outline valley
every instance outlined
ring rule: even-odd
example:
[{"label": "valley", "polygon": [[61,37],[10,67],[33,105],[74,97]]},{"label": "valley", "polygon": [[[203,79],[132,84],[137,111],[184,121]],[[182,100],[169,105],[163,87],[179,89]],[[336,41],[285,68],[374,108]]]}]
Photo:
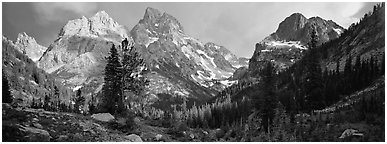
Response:
[{"label": "valley", "polygon": [[120,24],[104,10],[99,11],[89,17],[84,16],[70,20],[62,26],[53,42],[46,47],[41,45],[25,32],[19,33],[15,42],[3,35],[2,42],[2,126],[4,142],[177,142],[362,142],[378,142],[385,141],[385,66],[385,26],[384,22],[385,3],[378,3],[357,22],[345,28],[332,20],[327,20],[317,16],[306,18],[302,13],[293,13],[281,21],[275,31],[256,43],[251,58],[240,57],[233,53],[230,48],[213,42],[205,42],[192,36],[173,15],[148,6],[142,16],[132,28]]}]

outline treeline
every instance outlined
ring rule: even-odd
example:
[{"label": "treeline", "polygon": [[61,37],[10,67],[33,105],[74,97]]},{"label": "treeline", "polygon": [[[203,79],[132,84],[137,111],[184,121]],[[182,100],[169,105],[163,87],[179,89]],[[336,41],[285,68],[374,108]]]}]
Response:
[{"label": "treeline", "polygon": [[213,102],[225,100],[229,94],[233,99],[231,100],[235,100],[233,96],[236,95],[244,89],[250,87],[254,85],[254,82],[247,79],[243,79],[245,80],[238,80],[238,83],[232,85],[228,87],[227,87],[220,92],[213,98],[210,100],[209,101],[209,102]]},{"label": "treeline", "polygon": [[[42,99],[46,96],[52,97],[51,99],[66,101],[68,102],[73,92],[55,80],[55,79],[52,75],[47,73],[43,70],[38,68],[34,62],[27,56],[23,54],[15,48],[15,46],[10,40],[3,39],[2,41],[3,51],[2,55],[3,59],[2,63],[3,73],[3,79],[7,79],[9,86],[9,88],[15,90],[11,93],[13,94],[12,98],[15,105],[16,104],[26,106],[31,106],[33,99]],[[21,98],[25,96],[33,96],[27,99]]]},{"label": "treeline", "polygon": [[[302,59],[292,66],[279,74],[279,80],[278,85],[281,92],[279,97],[281,102],[285,105],[288,111],[299,112],[309,112],[314,109],[321,109],[334,103],[341,99],[345,96],[369,86],[373,81],[383,75],[384,75],[384,55],[380,56],[371,55],[368,59],[364,56],[362,60],[361,55],[365,52],[371,50],[371,48],[380,48],[384,46],[384,39],[378,39],[361,52],[354,58],[349,53],[354,47],[349,44],[354,39],[359,36],[359,32],[370,25],[378,25],[365,33],[365,35],[360,35],[363,37],[358,44],[366,43],[366,41],[374,41],[374,37],[382,30],[376,31],[377,28],[380,28],[379,24],[381,15],[384,15],[384,3],[374,6],[374,12],[365,15],[360,22],[361,23],[354,24],[337,39],[328,42],[306,52]],[[347,56],[344,66],[340,64],[338,60],[336,63],[336,69],[332,69],[326,68],[323,70],[318,66],[329,57],[345,57],[346,54]],[[311,63],[315,63],[313,67],[308,67]],[[311,96],[306,93],[314,91]],[[344,70],[339,68],[344,67]],[[368,34],[374,34],[371,36]]]},{"label": "treeline", "polygon": [[[336,70],[331,70],[325,69],[321,76],[321,84],[319,90],[321,92],[320,99],[318,99],[319,109],[330,105],[336,102],[341,99],[345,96],[357,91],[363,89],[371,84],[375,80],[384,74],[384,61],[379,61],[373,56],[369,59],[363,60],[358,56],[354,65],[352,65],[352,59],[350,56],[345,63],[344,71],[339,71],[339,62],[337,62],[337,66]],[[297,111],[301,111],[307,109],[305,105],[304,99],[300,98],[304,90],[303,86],[302,81],[296,79],[298,77],[295,73],[291,73],[290,70],[285,70],[279,74],[282,84],[286,84],[286,88],[282,90],[280,98],[281,103],[287,107],[287,110]]]},{"label": "treeline", "polygon": [[[360,54],[366,51],[372,50],[372,48],[379,48],[384,47],[385,41],[384,35],[380,36],[376,35],[378,33],[384,33],[385,29],[384,28],[384,13],[385,9],[384,4],[386,3],[381,3],[374,6],[373,11],[367,13],[361,18],[359,22],[353,23],[349,26],[349,28],[344,30],[340,37],[324,43],[318,48],[317,52],[321,54],[321,58],[324,59],[334,56],[338,57],[344,55],[349,54],[354,47],[352,42],[356,40],[357,44],[368,44],[368,48],[363,51],[359,51]],[[357,39],[360,35],[363,39]],[[343,41],[345,37],[346,41]],[[372,43],[368,43],[371,42],[372,40]]]},{"label": "treeline", "polygon": [[214,103],[198,106],[194,105],[192,108],[187,110],[184,106],[184,103],[181,111],[174,110],[173,114],[173,118],[180,120],[186,123],[189,127],[196,128],[218,128],[224,126],[230,126],[236,123],[241,123],[247,120],[248,115],[250,114],[249,107],[249,101],[243,100],[240,102],[232,102],[229,95],[226,100],[222,102],[218,101]]},{"label": "treeline", "polygon": [[85,97],[81,95],[81,91],[79,88],[71,97],[70,101],[66,103],[66,101],[64,101],[58,98],[59,96],[58,89],[55,88],[54,95],[52,96],[47,95],[43,98],[45,99],[39,98],[40,99],[33,98],[31,105],[31,108],[40,109],[40,108],[45,110],[48,111],[63,112],[67,112],[83,114],[90,114],[94,112],[96,111],[93,107],[93,105],[89,105],[88,110],[88,111],[84,109],[85,103]]}]

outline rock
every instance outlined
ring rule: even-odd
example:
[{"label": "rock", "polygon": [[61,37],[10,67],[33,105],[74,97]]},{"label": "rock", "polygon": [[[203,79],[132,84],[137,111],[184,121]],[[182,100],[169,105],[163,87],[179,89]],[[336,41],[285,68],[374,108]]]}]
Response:
[{"label": "rock", "polygon": [[189,136],[192,140],[193,139],[195,138],[194,134],[190,133],[192,134],[189,134]]},{"label": "rock", "polygon": [[37,128],[42,129],[43,129],[43,126],[41,124],[37,123],[33,123],[32,125]]},{"label": "rock", "polygon": [[91,117],[99,121],[108,122],[109,122],[115,119],[114,116],[113,116],[109,113],[100,113],[96,114],[93,114]]},{"label": "rock", "polygon": [[143,142],[140,136],[139,136],[135,134],[130,134],[132,135],[125,136],[126,139],[131,142]]},{"label": "rock", "polygon": [[159,134],[158,133],[155,137],[156,142],[157,141],[160,141],[162,139],[163,135]]},{"label": "rock", "polygon": [[96,133],[94,130],[90,130],[87,132],[89,132],[93,135],[97,134]]},{"label": "rock", "polygon": [[215,136],[215,138],[218,138],[216,139],[221,138],[225,135],[225,134],[224,130],[223,130],[219,128],[218,129],[210,131],[210,135]]},{"label": "rock", "polygon": [[203,134],[208,135],[209,133],[208,132],[203,130],[203,132],[202,130]]},{"label": "rock", "polygon": [[17,45],[18,50],[25,54],[26,55],[35,62],[40,59],[40,55],[41,57],[47,48],[38,44],[35,40],[35,39],[29,36],[24,32],[23,33],[19,33],[17,39],[15,43],[15,45]]},{"label": "rock", "polygon": [[73,137],[73,139],[78,141],[82,139],[82,135],[80,133],[76,133]]},{"label": "rock", "polygon": [[66,135],[61,135],[55,140],[60,141],[67,141],[68,138],[70,138]]},{"label": "rock", "polygon": [[32,118],[32,122],[38,122],[39,120],[40,119],[34,118]]},{"label": "rock", "polygon": [[346,129],[339,138],[342,139],[347,138],[345,137],[356,136],[364,136],[362,133],[358,133],[358,130],[352,129]]},{"label": "rock", "polygon": [[45,130],[40,129],[31,127],[22,127],[22,130],[26,132],[27,134],[26,139],[27,137],[27,141],[34,142],[49,142],[51,138],[50,134]]}]

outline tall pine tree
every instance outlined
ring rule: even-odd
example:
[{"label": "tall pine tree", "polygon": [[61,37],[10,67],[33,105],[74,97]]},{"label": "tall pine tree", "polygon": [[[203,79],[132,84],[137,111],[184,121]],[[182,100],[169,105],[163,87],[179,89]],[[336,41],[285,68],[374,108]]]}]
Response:
[{"label": "tall pine tree", "polygon": [[307,110],[314,109],[318,109],[323,107],[324,100],[321,95],[322,91],[322,72],[319,61],[319,55],[316,48],[317,47],[318,39],[317,33],[314,25],[313,28],[310,34],[311,38],[310,42],[308,44],[308,48],[309,48],[305,63],[306,63],[306,69],[304,83],[304,87],[306,108]]},{"label": "tall pine tree", "polygon": [[[148,83],[148,79],[147,81],[145,77],[146,72],[147,72],[145,68],[146,68],[144,61],[139,54],[132,45],[129,49],[129,47],[127,39],[126,39],[122,42],[123,54],[123,58],[122,62],[123,66],[122,73],[122,84],[123,82],[122,93],[126,95],[126,92],[130,92],[135,95],[133,95],[128,99],[132,101],[133,102],[142,103],[137,100],[141,99],[141,96],[143,91]],[[122,106],[120,107],[125,107],[124,105],[125,97],[122,97],[118,103]]]},{"label": "tall pine tree", "polygon": [[273,63],[269,62],[266,62],[265,67],[261,70],[260,75],[262,78],[260,88],[262,92],[258,99],[257,105],[256,108],[259,109],[259,112],[262,119],[262,123],[261,123],[265,131],[266,132],[270,132],[270,124],[271,126],[275,115],[275,110],[277,107],[278,100],[276,95],[275,88],[275,69]]},{"label": "tall pine tree", "polygon": [[119,60],[119,56],[117,50],[113,44],[110,50],[110,55],[107,59],[107,64],[105,68],[105,73],[103,91],[103,96],[101,106],[101,112],[105,112],[114,113],[112,114],[118,113],[119,109],[119,103],[117,103],[122,97],[122,93],[121,89],[122,85],[122,68],[121,64]]}]

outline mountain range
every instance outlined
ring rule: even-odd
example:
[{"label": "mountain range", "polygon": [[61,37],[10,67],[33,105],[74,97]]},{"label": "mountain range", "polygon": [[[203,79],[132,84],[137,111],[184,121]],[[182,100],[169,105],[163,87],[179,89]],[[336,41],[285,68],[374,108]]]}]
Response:
[{"label": "mountain range", "polygon": [[[273,61],[280,71],[290,67],[300,59],[308,49],[308,41],[313,27],[317,32],[319,45],[339,38],[346,30],[331,20],[325,20],[319,17],[307,18],[299,13],[295,13],[284,19],[279,25],[277,30],[256,44],[254,54],[250,59],[244,58],[239,58],[233,54],[225,47],[211,42],[204,43],[186,34],[183,27],[176,18],[167,13],[163,13],[156,9],[148,7],[145,11],[143,18],[131,29],[119,24],[104,11],[100,11],[90,18],[82,17],[78,19],[68,21],[59,31],[57,39],[51,44],[47,48],[38,44],[35,39],[24,33],[19,34],[15,43],[10,42],[16,49],[30,58],[36,65],[40,69],[51,75],[65,87],[74,90],[81,89],[87,100],[92,96],[100,94],[103,84],[104,69],[106,64],[106,58],[109,53],[109,49],[113,44],[117,46],[119,53],[122,54],[120,44],[123,39],[128,38],[130,44],[143,58],[149,71],[146,76],[150,82],[146,89],[146,99],[152,102],[161,101],[164,96],[183,98],[199,102],[205,102],[212,98],[227,87],[237,83],[243,79],[252,79],[262,69],[264,62]],[[323,61],[330,67],[334,63],[330,61]]]},{"label": "mountain range", "polygon": [[[128,38],[130,43],[142,56],[145,61],[147,68],[151,71],[146,76],[150,81],[149,85],[146,89],[146,95],[152,100],[157,100],[158,94],[165,94],[175,97],[184,97],[196,100],[203,101],[215,95],[217,92],[230,85],[238,81],[227,80],[237,68],[246,67],[249,59],[237,57],[224,47],[210,42],[204,43],[186,34],[177,19],[166,13],[162,13],[158,10],[153,8],[147,8],[142,19],[130,30],[125,26],[119,24],[104,11],[100,11],[90,18],[83,17],[78,19],[68,21],[61,29],[56,40],[51,44],[47,48],[38,44],[35,39],[29,36],[25,33],[19,34],[17,41],[15,42],[16,48],[35,62],[37,67],[52,75],[65,86],[74,90],[82,89],[82,92],[89,97],[100,92],[102,90],[104,70],[106,63],[105,57],[109,54],[109,49],[113,44],[119,46],[123,39]],[[118,47],[119,53],[123,51]]]},{"label": "mountain range", "polygon": [[255,50],[253,55],[249,63],[249,67],[250,73],[255,73],[261,69],[265,61],[272,61],[278,66],[280,70],[288,67],[292,65],[297,61],[303,56],[303,52],[308,49],[307,45],[310,40],[310,33],[314,27],[316,31],[318,36],[318,45],[337,38],[344,32],[344,28],[343,28],[331,20],[325,20],[319,17],[312,17],[308,19],[300,13],[294,13],[288,17],[283,21],[279,24],[278,29],[273,33],[265,38],[260,42],[256,44]]}]

